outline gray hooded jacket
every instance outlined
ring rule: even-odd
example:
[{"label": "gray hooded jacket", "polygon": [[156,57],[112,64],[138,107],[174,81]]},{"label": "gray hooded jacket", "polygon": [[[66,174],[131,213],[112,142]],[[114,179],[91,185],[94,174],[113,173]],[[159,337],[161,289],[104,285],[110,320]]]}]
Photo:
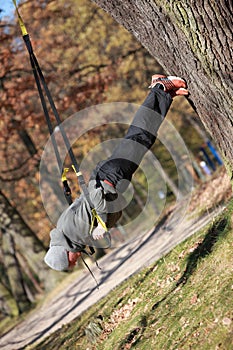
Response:
[{"label": "gray hooded jacket", "polygon": [[[83,250],[86,245],[91,246],[98,246],[98,244],[93,240],[90,232],[91,228],[92,216],[91,209],[84,195],[82,195],[74,201],[61,215],[57,223],[57,227],[50,232],[51,241],[50,242],[50,247],[55,246],[63,246],[67,251],[75,252]],[[101,181],[101,186],[97,187],[96,180],[91,180],[89,183],[88,188],[91,201],[97,213],[106,224],[108,228],[113,227],[120,217],[122,212],[120,206],[118,196],[123,197],[116,190],[116,189]],[[94,226],[98,226],[96,222]]]}]

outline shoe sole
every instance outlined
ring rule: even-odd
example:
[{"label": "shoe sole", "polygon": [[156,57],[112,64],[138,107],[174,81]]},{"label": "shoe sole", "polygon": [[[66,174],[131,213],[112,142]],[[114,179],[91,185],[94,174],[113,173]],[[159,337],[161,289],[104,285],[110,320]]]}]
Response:
[{"label": "shoe sole", "polygon": [[185,83],[185,80],[179,77],[175,76],[167,76],[167,79],[170,79],[172,81],[173,80],[177,80],[181,81]]}]

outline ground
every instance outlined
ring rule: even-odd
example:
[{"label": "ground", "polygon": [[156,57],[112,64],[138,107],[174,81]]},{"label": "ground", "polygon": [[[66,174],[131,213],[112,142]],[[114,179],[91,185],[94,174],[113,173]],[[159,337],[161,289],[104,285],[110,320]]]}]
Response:
[{"label": "ground", "polygon": [[[1,349],[22,349],[29,345],[41,340],[61,327],[62,325],[67,324],[78,316],[92,305],[104,297],[117,286],[144,267],[148,266],[156,261],[179,243],[202,228],[208,223],[212,221],[214,217],[224,209],[224,203],[232,197],[230,181],[222,168],[213,178],[212,181],[202,184],[193,194],[187,215],[179,225],[174,227],[170,230],[166,230],[166,220],[164,223],[145,235],[125,244],[103,257],[99,262],[102,269],[98,270],[93,264],[92,269],[96,277],[100,284],[100,288],[97,290],[95,283],[89,274],[85,271],[81,273],[77,272],[69,276],[66,282],[57,290],[33,311],[18,325],[1,337],[0,342]],[[113,316],[113,323],[125,318],[137,302],[137,300],[131,300],[128,304],[118,310]],[[195,304],[197,296],[194,294],[192,302]]]}]

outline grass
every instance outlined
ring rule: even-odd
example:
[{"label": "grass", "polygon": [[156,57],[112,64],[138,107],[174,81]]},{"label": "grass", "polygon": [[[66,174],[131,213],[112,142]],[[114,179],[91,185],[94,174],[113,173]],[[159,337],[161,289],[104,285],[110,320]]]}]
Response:
[{"label": "grass", "polygon": [[80,316],[51,335],[38,344],[27,348],[45,350],[67,349],[72,350],[123,350],[127,349],[150,350],[201,350],[233,350],[233,281],[232,277],[233,267],[232,249],[233,245],[233,226],[232,221],[233,201],[231,201],[227,208],[207,227],[180,244],[168,254],[152,265],[130,278],[115,289],[106,297],[90,308]]}]

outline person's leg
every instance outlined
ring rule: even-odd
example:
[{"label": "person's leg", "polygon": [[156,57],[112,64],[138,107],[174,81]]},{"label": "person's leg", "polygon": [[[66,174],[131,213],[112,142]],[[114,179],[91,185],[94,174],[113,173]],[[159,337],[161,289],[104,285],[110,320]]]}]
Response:
[{"label": "person's leg", "polygon": [[134,118],[124,138],[120,142],[113,152],[113,154],[105,161],[99,163],[96,168],[97,176],[97,180],[108,180],[115,188],[124,179],[130,181],[134,172],[135,172],[145,154],[151,147],[155,141],[158,129],[167,113],[172,101],[171,96],[160,89],[156,87],[153,87],[145,100],[136,113]]},{"label": "person's leg", "polygon": [[[97,198],[97,192],[101,189],[102,201],[101,199],[102,206],[108,214],[107,227],[114,225],[119,218],[125,206],[125,200],[122,194],[126,189],[134,173],[138,167],[144,155],[151,147],[155,141],[158,129],[167,113],[172,101],[172,97],[180,95],[187,95],[188,91],[185,89],[186,85],[185,81],[177,77],[166,77],[156,75],[152,77],[151,90],[141,107],[138,109],[125,137],[121,140],[111,156],[105,161],[100,162],[92,173],[89,183],[89,192],[92,198]],[[93,238],[98,239],[103,236],[104,230],[98,224],[96,237],[94,229],[93,233]]]},{"label": "person's leg", "polygon": [[97,181],[102,181],[106,180],[116,188],[122,192],[124,191],[145,154],[155,142],[158,130],[167,113],[172,102],[172,97],[180,95],[187,95],[186,84],[184,80],[178,77],[171,76],[167,77],[160,75],[155,75],[152,77],[151,90],[143,103],[136,113],[125,137],[121,140],[111,156],[106,160],[99,163],[93,173],[92,178],[93,180],[94,176]]}]

